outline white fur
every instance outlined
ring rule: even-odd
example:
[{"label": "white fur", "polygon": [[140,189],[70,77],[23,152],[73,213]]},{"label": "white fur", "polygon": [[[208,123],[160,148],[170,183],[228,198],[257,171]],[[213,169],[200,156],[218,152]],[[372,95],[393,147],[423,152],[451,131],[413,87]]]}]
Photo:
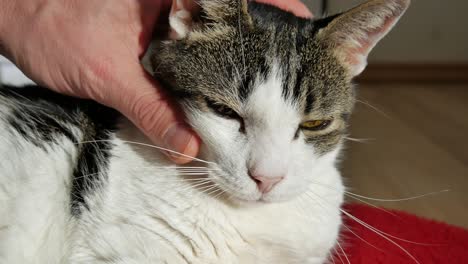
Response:
[{"label": "white fur", "polygon": [[76,158],[75,147],[68,141],[60,140],[60,146],[52,145],[48,147],[48,153],[43,150],[24,140],[21,136],[5,126],[4,118],[10,114],[7,103],[0,98],[0,155],[1,159],[0,164],[0,263],[59,263],[67,248],[68,238],[68,233],[72,230],[73,222],[69,215],[69,201],[70,175],[72,171],[72,165],[70,160]]},{"label": "white fur", "polygon": [[[206,176],[225,192],[202,192],[204,187],[188,180],[155,148],[128,143],[130,141],[151,144],[129,123],[124,123],[112,142],[115,146],[110,163],[108,179],[89,201],[90,211],[84,210],[79,218],[69,215],[70,162],[75,156],[72,144],[64,138],[60,140],[60,146],[52,146],[49,154],[11,133],[0,122],[0,198],[0,263],[117,263],[121,264],[166,263],[246,263],[270,264],[297,263],[321,264],[325,262],[331,249],[335,245],[341,222],[339,208],[342,202],[343,188],[340,176],[334,164],[338,149],[323,156],[316,155],[313,146],[305,143],[301,136],[294,141],[294,135],[301,120],[293,100],[284,100],[281,93],[282,80],[278,64],[266,80],[257,79],[256,87],[244,106],[246,134],[239,132],[239,122],[192,110],[189,114],[190,121],[205,143],[201,157],[211,163],[197,162],[190,166],[205,166],[211,169]],[[247,172],[250,167],[266,175],[284,174],[285,179],[266,195],[261,194]],[[10,115],[5,106],[0,115],[4,117]]]}]

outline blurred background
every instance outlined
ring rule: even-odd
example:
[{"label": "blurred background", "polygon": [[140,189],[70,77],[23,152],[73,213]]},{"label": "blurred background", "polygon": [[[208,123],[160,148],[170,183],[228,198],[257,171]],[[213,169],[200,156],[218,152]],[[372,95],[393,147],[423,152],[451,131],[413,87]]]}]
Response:
[{"label": "blurred background", "polygon": [[[458,0],[413,0],[410,9],[393,31],[376,48],[371,55],[368,69],[357,81],[359,85],[359,98],[351,124],[351,140],[348,142],[342,169],[349,191],[360,195],[390,201],[362,200],[377,205],[403,210],[423,216],[468,228],[468,27],[466,21],[468,1]],[[360,0],[304,0],[317,17],[327,14],[335,14],[365,1]],[[21,84],[30,81],[4,59],[0,57],[0,81],[12,84]]]},{"label": "blurred background", "polygon": [[[365,196],[387,200],[395,200],[414,197],[435,192],[439,192],[432,195],[401,201],[384,201],[363,200],[373,204],[406,211],[422,216],[461,226],[468,227],[468,27],[466,21],[468,9],[468,1],[458,0],[412,0],[412,6],[390,34],[376,47],[371,55],[368,68],[358,80],[358,101],[351,123],[351,137],[356,140],[348,142],[342,169],[349,191]],[[333,14],[349,9],[365,1],[362,0],[308,0],[304,1],[318,17],[324,14]]]}]

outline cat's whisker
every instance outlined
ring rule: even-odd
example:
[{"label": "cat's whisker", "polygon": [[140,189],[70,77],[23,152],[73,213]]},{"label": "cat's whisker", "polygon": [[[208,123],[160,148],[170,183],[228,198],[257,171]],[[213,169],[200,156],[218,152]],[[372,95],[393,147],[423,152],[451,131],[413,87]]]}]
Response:
[{"label": "cat's whisker", "polygon": [[176,171],[181,173],[188,172],[206,172],[204,173],[213,172],[217,172],[220,170],[214,169],[195,169],[193,170],[178,170]]},{"label": "cat's whisker", "polygon": [[[332,264],[336,264],[336,263],[334,259],[332,254],[330,254],[328,258],[330,261],[331,259]],[[336,255],[338,255],[338,253],[336,249],[334,247],[333,249]]]},{"label": "cat's whisker", "polygon": [[159,168],[159,169],[152,166],[133,166],[132,169],[145,169],[152,170],[156,173],[166,173],[170,172],[179,173],[186,173],[184,172],[191,173],[215,173],[220,171],[220,170],[215,168],[211,169],[192,169],[194,170],[189,169],[185,170],[185,169],[169,168]]},{"label": "cat's whisker", "polygon": [[198,172],[194,171],[183,171],[179,172],[173,172],[177,174],[174,175],[187,176],[203,176],[207,177],[213,172],[207,171],[202,171]]},{"label": "cat's whisker", "polygon": [[[214,170],[216,168],[206,167],[196,167],[182,166],[171,165],[167,166],[146,166],[146,167],[150,168],[161,169],[175,169],[179,170],[188,169],[212,169]],[[145,168],[145,165],[144,167],[138,167],[141,168]]]},{"label": "cat's whisker", "polygon": [[176,169],[180,171],[187,170],[216,170],[218,169],[206,167],[203,168],[199,167],[201,168],[192,167],[194,168],[186,167],[173,167]]},{"label": "cat's whisker", "polygon": [[[411,241],[394,236],[380,230],[366,223],[360,219],[347,212],[343,209],[339,209],[341,212],[359,224],[373,232],[391,243],[401,250],[408,256],[416,263],[420,264],[420,262],[407,250],[402,246],[395,242],[392,238],[401,241],[408,243],[419,245],[429,246],[433,246],[434,245],[420,243]],[[318,195],[311,191],[307,194],[313,195],[321,200],[325,202],[327,202],[327,201]]]},{"label": "cat's whisker", "polygon": [[[192,159],[196,161],[202,162],[208,164],[215,164],[217,163],[207,161],[188,155],[172,150],[167,148],[161,147],[158,146],[145,143],[137,142],[132,141],[122,140],[122,142],[135,145],[148,147],[157,149],[163,151],[169,152],[169,153],[178,155],[183,157]],[[86,144],[104,142],[115,142],[112,140],[93,140],[91,141],[84,141],[76,143],[77,145],[82,144]]]},{"label": "cat's whisker", "polygon": [[211,179],[207,178],[205,178],[203,182],[195,182],[195,184],[193,183],[189,186],[181,190],[178,191],[181,192],[185,192],[191,190],[195,190],[199,191],[203,193],[206,193],[207,191],[211,191],[211,189],[207,190],[207,188],[214,187],[218,188],[216,189],[221,189],[219,185]]},{"label": "cat's whisker", "polygon": [[355,197],[351,195],[345,193],[346,196],[351,198],[352,199],[356,200],[368,205],[386,213],[393,216],[393,217],[400,218],[397,215],[385,209],[375,205],[362,199]]},{"label": "cat's whisker", "polygon": [[189,171],[185,171],[187,172],[177,172],[177,175],[192,176],[207,176],[212,172],[208,171],[204,171],[198,172],[192,171],[194,172]]},{"label": "cat's whisker", "polygon": [[[395,217],[399,217],[398,216],[391,212],[375,205],[360,198],[356,197],[352,195],[347,191],[344,191],[344,194],[348,197],[350,198],[361,202],[375,208],[391,215]],[[323,187],[328,188],[337,192],[339,191],[334,188],[333,187],[318,183],[319,182],[313,182],[312,180],[312,183]]]},{"label": "cat's whisker", "polygon": [[189,176],[207,176],[208,174],[208,172],[181,172],[179,173],[178,174],[178,175]]},{"label": "cat's whisker", "polygon": [[383,202],[401,202],[414,200],[423,198],[440,194],[448,192],[450,192],[450,190],[446,189],[448,190],[444,190],[433,192],[428,193],[416,196],[404,198],[396,199],[383,199],[368,197],[356,194],[346,191],[345,193],[349,196],[353,196],[364,199],[372,201]]},{"label": "cat's whisker", "polygon": [[337,240],[336,242],[338,247],[339,247],[345,258],[348,264],[352,264],[351,263],[345,251],[344,250],[344,249],[341,245],[339,241]]},{"label": "cat's whisker", "polygon": [[352,229],[347,226],[346,225],[346,224],[341,225],[344,227],[351,233],[366,244],[375,249],[382,252],[386,252],[385,251],[377,247],[366,240],[357,234],[353,231],[352,230]]},{"label": "cat's whisker", "polygon": [[[209,172],[202,172],[198,173],[194,172],[171,172],[171,174],[165,173],[160,175],[156,173],[157,174],[153,174],[154,177],[159,178],[178,178],[179,176],[188,177],[206,176],[210,175],[207,173]],[[203,177],[205,178],[207,177]]]},{"label": "cat's whisker", "polygon": [[[340,209],[341,212],[360,224],[372,231],[378,235],[391,243],[397,247],[401,250],[407,255],[415,262],[419,264],[421,263],[407,250],[403,247],[388,237],[387,238],[387,234],[371,226],[354,216],[342,209]],[[403,240],[403,241],[408,242],[408,241]],[[392,236],[391,236],[391,237],[395,238]]]},{"label": "cat's whisker", "polygon": [[198,182],[180,190],[181,193],[186,192],[190,190],[198,190],[198,189],[206,187],[207,185],[212,186],[213,184],[213,182],[211,181],[206,181],[202,182]]},{"label": "cat's whisker", "polygon": [[[180,176],[180,178],[207,178],[208,174],[209,173],[197,173],[188,172],[184,173],[178,173],[177,175],[173,175],[173,177],[177,177]],[[167,174],[166,176],[168,176]],[[171,177],[170,175],[169,177]]]},{"label": "cat's whisker", "polygon": [[215,186],[214,184],[213,189],[208,190],[204,191],[208,193],[206,193],[207,196],[211,196],[219,191],[219,188],[216,184]]},{"label": "cat's whisker", "polygon": [[212,180],[207,179],[162,179],[160,180],[156,180],[151,182],[158,183],[179,183],[177,182],[198,183],[203,181],[208,182]]},{"label": "cat's whisker", "polygon": [[204,194],[209,196],[209,193],[214,189],[218,188],[215,184],[211,184],[211,185],[204,187],[198,189],[200,192]]},{"label": "cat's whisker", "polygon": [[44,113],[51,113],[52,115],[52,111],[49,109],[42,107],[41,107],[36,104],[34,104],[32,100],[12,90],[10,90],[11,93],[25,101],[30,102],[32,103],[30,104],[28,104],[23,102],[19,100],[12,101],[6,100],[1,100],[2,105],[8,105],[13,107],[17,107],[19,105],[24,106],[27,108],[34,108],[43,112]]},{"label": "cat's whisker", "polygon": [[213,199],[217,199],[218,198],[226,193],[226,191],[220,188],[219,189],[220,193],[219,193],[213,197]]},{"label": "cat's whisker", "polygon": [[389,115],[383,111],[376,107],[372,105],[368,102],[361,100],[356,99],[356,102],[359,103],[360,103],[367,106],[372,109],[381,114],[385,117],[389,119],[391,119]]},{"label": "cat's whisker", "polygon": [[367,143],[367,142],[375,140],[375,139],[370,138],[368,139],[361,139],[349,137],[345,137],[345,141],[346,140],[353,142],[362,143]]},{"label": "cat's whisker", "polygon": [[[447,189],[443,190],[437,191],[410,197],[391,199],[387,199],[370,197],[362,195],[347,191],[344,191],[347,196],[351,197],[351,196],[371,201],[384,202],[401,202],[415,200],[441,194],[443,193],[450,192],[450,189]],[[322,183],[311,180],[310,181],[312,184],[333,190],[337,192],[339,192],[340,191],[335,189],[337,188]]]},{"label": "cat's whisker", "polygon": [[[375,246],[357,234],[350,228],[344,223],[343,222],[342,226],[359,239],[368,245],[379,251],[383,252],[385,251]],[[312,197],[307,193],[306,194],[307,196],[315,202],[328,214],[330,214],[330,213],[329,209],[324,206],[321,202],[317,200]],[[344,262],[340,259],[342,263]],[[336,249],[335,250],[337,253]],[[318,196],[317,194],[316,196]]]},{"label": "cat's whisker", "polygon": [[[361,221],[363,223],[374,229],[376,231],[384,235],[395,239],[401,241],[412,244],[424,246],[433,246],[437,244],[432,244],[417,242],[408,240],[394,236],[378,229],[372,226],[357,218],[355,218]],[[311,191],[307,193],[310,194],[311,194],[319,198],[324,201],[326,200],[319,196],[315,193]],[[341,208],[340,210],[342,210]]]}]

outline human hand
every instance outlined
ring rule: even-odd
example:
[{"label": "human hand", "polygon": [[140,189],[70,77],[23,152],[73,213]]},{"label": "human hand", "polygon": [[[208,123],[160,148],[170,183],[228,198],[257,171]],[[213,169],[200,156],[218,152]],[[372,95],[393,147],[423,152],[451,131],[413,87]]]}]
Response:
[{"label": "human hand", "polygon": [[[253,1],[266,4],[269,4],[290,12],[298,16],[306,18],[311,18],[314,16],[307,7],[299,0],[253,0]],[[196,13],[195,12],[200,6],[193,0],[178,0],[182,2],[182,5],[192,13]]]},{"label": "human hand", "polygon": [[[29,77],[37,83],[60,93],[83,98],[95,100],[105,105],[115,108],[124,114],[158,145],[177,151],[189,156],[196,156],[200,142],[194,133],[184,124],[184,120],[179,110],[164,93],[158,82],[146,73],[140,64],[140,59],[147,48],[156,25],[160,16],[166,16],[171,4],[171,0],[164,1],[146,0],[98,0],[32,0],[26,1],[0,0],[0,5],[6,12],[0,14],[4,19],[0,21],[2,51],[11,60]],[[175,158],[176,162],[184,163],[189,159]]]},{"label": "human hand", "polygon": [[299,0],[253,0],[260,3],[263,3],[273,5],[284,10],[289,11],[293,13],[297,16],[303,17],[306,18],[311,18],[314,16],[313,15],[307,7]]},{"label": "human hand", "polygon": [[[16,64],[26,75],[39,84],[63,94],[94,100],[118,110],[126,116],[156,144],[192,157],[198,155],[200,140],[184,122],[183,115],[155,80],[145,72],[140,63],[140,59],[148,47],[153,32],[159,19],[166,17],[172,1],[168,0],[98,0],[32,0],[26,1],[0,0],[0,52]],[[256,0],[284,8],[300,16],[312,16],[299,0]],[[189,158],[179,157],[173,159],[179,163],[189,162]]]}]

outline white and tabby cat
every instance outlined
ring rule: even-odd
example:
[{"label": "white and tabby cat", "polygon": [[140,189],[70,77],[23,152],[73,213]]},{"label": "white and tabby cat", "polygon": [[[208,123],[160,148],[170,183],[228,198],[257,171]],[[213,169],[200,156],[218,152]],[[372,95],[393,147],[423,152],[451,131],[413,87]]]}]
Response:
[{"label": "white and tabby cat", "polygon": [[112,110],[92,102],[58,95],[36,86],[22,88],[4,87],[0,89],[0,263],[6,263],[244,263],[272,264],[277,263],[326,263],[338,239],[341,222],[340,210],[344,188],[335,164],[340,151],[354,100],[353,78],[365,68],[367,56],[372,48],[392,27],[407,8],[410,0],[374,0],[342,14],[318,20],[301,19],[270,6],[240,0],[200,0],[201,12],[190,16],[180,4],[173,8],[170,19],[172,39],[155,42],[152,58],[156,77],[162,81],[185,110],[189,122],[204,142],[199,160],[185,166],[175,166],[129,122]]}]

